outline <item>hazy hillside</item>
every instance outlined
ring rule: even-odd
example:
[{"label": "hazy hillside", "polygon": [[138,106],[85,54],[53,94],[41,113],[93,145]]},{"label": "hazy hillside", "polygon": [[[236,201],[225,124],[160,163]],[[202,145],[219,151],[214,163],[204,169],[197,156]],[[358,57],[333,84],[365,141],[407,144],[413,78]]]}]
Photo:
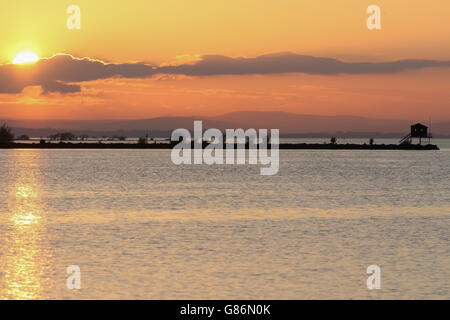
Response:
[{"label": "hazy hillside", "polygon": [[[344,132],[349,133],[375,133],[386,134],[390,133],[401,134],[409,132],[409,126],[417,121],[382,119],[376,119],[352,116],[327,116],[303,115],[281,112],[262,112],[247,111],[243,112],[236,112],[208,118],[204,117],[164,117],[136,120],[0,120],[15,128],[16,135],[25,133],[35,136],[43,136],[60,131],[70,131],[92,135],[116,135],[135,136],[148,132],[152,135],[166,135],[176,128],[182,128],[193,129],[193,120],[203,120],[203,127],[223,129],[232,128],[257,128],[280,129],[281,134],[300,134],[311,133],[311,134]],[[450,122],[432,123],[431,132],[436,135],[450,135]]]}]

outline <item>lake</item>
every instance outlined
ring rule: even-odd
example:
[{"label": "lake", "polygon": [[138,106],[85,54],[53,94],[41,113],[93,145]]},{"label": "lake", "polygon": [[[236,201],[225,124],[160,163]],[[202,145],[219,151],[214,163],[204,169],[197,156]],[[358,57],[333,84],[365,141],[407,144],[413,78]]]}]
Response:
[{"label": "lake", "polygon": [[[450,144],[444,140],[439,151],[280,150],[280,172],[273,176],[261,176],[256,165],[196,165],[176,166],[171,163],[169,150],[0,150],[0,299],[348,299],[450,299]],[[366,268],[377,264],[381,269],[381,290],[368,290]],[[71,265],[79,266],[81,273],[81,290],[68,290],[66,268]]]}]

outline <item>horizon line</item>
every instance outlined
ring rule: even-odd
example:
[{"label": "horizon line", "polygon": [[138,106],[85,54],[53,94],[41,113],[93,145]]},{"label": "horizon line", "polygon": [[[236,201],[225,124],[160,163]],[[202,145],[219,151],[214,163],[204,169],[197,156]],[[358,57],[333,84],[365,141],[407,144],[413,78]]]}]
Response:
[{"label": "horizon line", "polygon": [[[336,114],[332,115],[309,114],[307,113],[297,113],[285,111],[278,111],[274,110],[270,111],[244,110],[240,111],[235,111],[213,115],[206,116],[196,115],[166,115],[150,117],[140,118],[129,118],[125,119],[121,118],[111,119],[62,119],[58,118],[46,119],[41,119],[9,118],[0,116],[0,121],[134,121],[149,120],[165,118],[183,118],[187,119],[191,118],[194,119],[198,118],[199,120],[206,119],[210,119],[224,116],[232,114],[243,113],[256,113],[263,114],[274,113],[294,115],[301,116],[322,117],[343,118],[345,117],[360,118],[372,120],[403,121],[421,121],[416,119],[384,118],[373,117],[360,115],[343,114],[343,115]],[[450,119],[435,121],[434,123],[450,122]],[[427,124],[431,118],[427,117],[429,118],[422,120],[422,121],[426,120]]]}]

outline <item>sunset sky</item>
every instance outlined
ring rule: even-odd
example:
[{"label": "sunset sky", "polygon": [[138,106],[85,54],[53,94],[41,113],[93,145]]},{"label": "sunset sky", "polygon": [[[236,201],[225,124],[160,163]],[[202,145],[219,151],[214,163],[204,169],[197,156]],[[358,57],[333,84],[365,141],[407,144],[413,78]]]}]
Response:
[{"label": "sunset sky", "polygon": [[[301,114],[334,115],[352,115],[420,121],[429,119],[450,120],[450,24],[448,20],[450,5],[449,0],[378,0],[374,1],[354,0],[284,0],[272,1],[250,0],[159,0],[155,1],[77,0],[70,1],[52,0],[31,1],[18,0],[0,2],[0,118],[19,119],[132,119],[174,115],[217,115],[239,110],[286,111]],[[381,7],[381,30],[368,30],[366,26],[366,8],[374,3]],[[66,8],[73,3],[81,8],[81,30],[68,30]],[[45,59],[29,65],[12,65],[13,59],[22,51],[30,51]],[[410,64],[395,61],[414,59]],[[322,60],[305,56],[331,59]]]}]

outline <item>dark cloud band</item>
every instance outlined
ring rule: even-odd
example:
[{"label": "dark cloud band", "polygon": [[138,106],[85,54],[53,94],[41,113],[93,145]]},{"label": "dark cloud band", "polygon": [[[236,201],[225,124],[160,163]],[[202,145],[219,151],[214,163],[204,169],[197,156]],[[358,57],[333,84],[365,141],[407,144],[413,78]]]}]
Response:
[{"label": "dark cloud band", "polygon": [[56,55],[48,59],[42,59],[31,65],[6,65],[0,66],[0,93],[7,93],[11,94],[20,93],[26,86],[41,86],[45,92],[73,93],[81,91],[80,82],[118,77],[125,78],[149,78],[156,74],[169,74],[195,76],[235,75],[261,74],[300,73],[325,75],[348,74],[388,74],[409,70],[433,67],[450,67],[450,61],[426,60],[403,60],[388,62],[366,63],[351,63],[329,58],[321,58],[290,53],[258,56],[254,58],[233,58],[215,55],[206,55],[194,63],[160,67],[141,63],[108,64],[98,60],[86,58],[76,58],[70,55],[62,54]]}]

